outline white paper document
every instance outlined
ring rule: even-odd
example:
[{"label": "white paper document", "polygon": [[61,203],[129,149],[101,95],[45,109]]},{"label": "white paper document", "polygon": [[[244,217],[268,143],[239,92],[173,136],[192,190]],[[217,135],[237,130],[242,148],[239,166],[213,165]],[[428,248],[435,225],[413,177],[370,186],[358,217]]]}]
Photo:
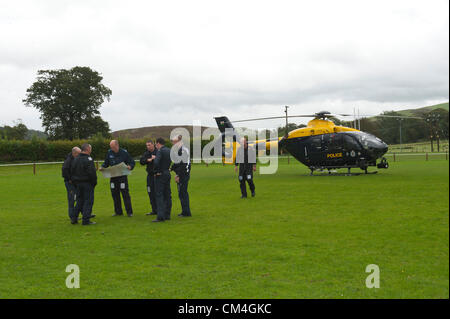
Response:
[{"label": "white paper document", "polygon": [[120,164],[108,167],[109,168],[105,168],[101,171],[102,173],[104,178],[111,178],[120,176],[129,175],[131,174],[131,170],[128,169],[126,164],[124,162],[120,163]]}]

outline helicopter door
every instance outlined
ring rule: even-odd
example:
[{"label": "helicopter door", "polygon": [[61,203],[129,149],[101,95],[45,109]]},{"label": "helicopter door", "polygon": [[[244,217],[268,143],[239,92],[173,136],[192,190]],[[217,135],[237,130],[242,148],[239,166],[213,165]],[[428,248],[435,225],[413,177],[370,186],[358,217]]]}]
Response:
[{"label": "helicopter door", "polygon": [[324,162],[323,149],[323,135],[318,135],[320,136],[312,136],[310,139],[308,152],[309,150],[309,156],[310,163],[314,166],[321,166],[325,164]]},{"label": "helicopter door", "polygon": [[361,151],[361,147],[354,137],[353,137],[349,135],[345,135],[343,136],[344,144],[344,157],[346,161],[346,163],[352,165],[356,164],[358,158]]},{"label": "helicopter door", "polygon": [[343,138],[342,134],[328,134],[328,141],[326,151],[324,152],[326,157],[327,166],[342,166],[345,164],[343,146]]}]

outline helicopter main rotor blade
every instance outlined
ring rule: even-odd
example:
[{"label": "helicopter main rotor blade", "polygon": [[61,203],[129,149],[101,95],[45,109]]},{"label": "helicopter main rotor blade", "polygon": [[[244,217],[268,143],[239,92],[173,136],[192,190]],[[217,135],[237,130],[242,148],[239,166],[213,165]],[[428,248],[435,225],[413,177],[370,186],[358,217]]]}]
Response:
[{"label": "helicopter main rotor blade", "polygon": [[[231,121],[233,123],[245,122],[254,121],[264,120],[279,119],[284,119],[287,117],[285,116],[276,116],[272,117],[258,118],[239,120]],[[316,117],[316,115],[289,115],[288,118],[301,117]]]},{"label": "helicopter main rotor blade", "polygon": [[276,116],[274,117],[258,118],[250,119],[246,119],[242,120],[230,121],[233,123],[246,122],[250,121],[267,120],[274,119],[285,118],[285,116]]},{"label": "helicopter main rotor blade", "polygon": [[[356,115],[352,114],[324,114],[319,116],[318,114],[308,114],[304,115],[288,115],[287,117],[290,118],[297,118],[302,117],[307,118],[326,117],[324,118],[339,117],[353,117]],[[423,120],[425,118],[419,117],[410,116],[392,115],[359,115],[359,118],[377,117],[394,118],[415,119],[419,119]],[[255,121],[265,120],[280,119],[286,119],[286,117],[287,116],[275,116],[273,117],[255,118],[251,119],[247,119],[232,121],[232,123],[248,122]]]},{"label": "helicopter main rotor blade", "polygon": [[[412,116],[393,115],[382,115],[384,114],[376,115],[361,115],[360,113],[359,118],[360,118],[379,117],[392,118],[396,118],[415,119],[421,119],[423,120],[425,118]],[[333,116],[353,117],[356,116],[353,114],[337,114]]]},{"label": "helicopter main rotor blade", "polygon": [[420,117],[411,116],[391,115],[375,115],[372,117],[377,117],[394,118],[411,119],[419,119],[424,120],[424,118]]}]

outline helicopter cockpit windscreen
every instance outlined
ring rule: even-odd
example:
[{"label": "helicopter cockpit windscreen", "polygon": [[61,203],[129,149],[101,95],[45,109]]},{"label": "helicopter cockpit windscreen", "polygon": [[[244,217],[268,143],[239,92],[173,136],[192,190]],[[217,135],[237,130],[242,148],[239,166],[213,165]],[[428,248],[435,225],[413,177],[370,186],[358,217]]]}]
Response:
[{"label": "helicopter cockpit windscreen", "polygon": [[364,132],[354,131],[356,132],[347,132],[347,134],[351,134],[353,136],[357,139],[364,149],[368,150],[372,149],[382,149],[386,148],[387,150],[387,146],[382,140],[375,136]]}]

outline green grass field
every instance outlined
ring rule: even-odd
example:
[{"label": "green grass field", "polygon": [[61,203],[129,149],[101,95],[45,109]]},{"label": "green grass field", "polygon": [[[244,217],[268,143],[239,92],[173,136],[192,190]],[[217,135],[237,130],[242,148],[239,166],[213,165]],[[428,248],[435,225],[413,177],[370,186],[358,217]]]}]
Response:
[{"label": "green grass field", "polygon": [[[193,218],[182,219],[175,216],[181,211],[174,184],[172,185],[173,199],[172,221],[164,223],[151,223],[152,218],[144,215],[149,209],[144,169],[138,165],[129,180],[135,217],[112,218],[113,208],[108,181],[100,177],[95,196],[94,212],[98,224],[91,226],[71,225],[67,216],[65,187],[60,176],[60,165],[39,166],[35,177],[31,167],[0,167],[0,298],[449,298],[449,166],[446,160],[397,162],[375,175],[310,177],[306,168],[291,159],[291,164],[281,163],[277,175],[256,175],[257,197],[241,200],[236,176],[231,166],[211,165],[194,165],[192,172],[190,190]],[[381,288],[368,290],[365,285],[367,264],[377,264],[380,268]],[[65,285],[67,264],[79,264],[81,289],[68,289]]]}]

